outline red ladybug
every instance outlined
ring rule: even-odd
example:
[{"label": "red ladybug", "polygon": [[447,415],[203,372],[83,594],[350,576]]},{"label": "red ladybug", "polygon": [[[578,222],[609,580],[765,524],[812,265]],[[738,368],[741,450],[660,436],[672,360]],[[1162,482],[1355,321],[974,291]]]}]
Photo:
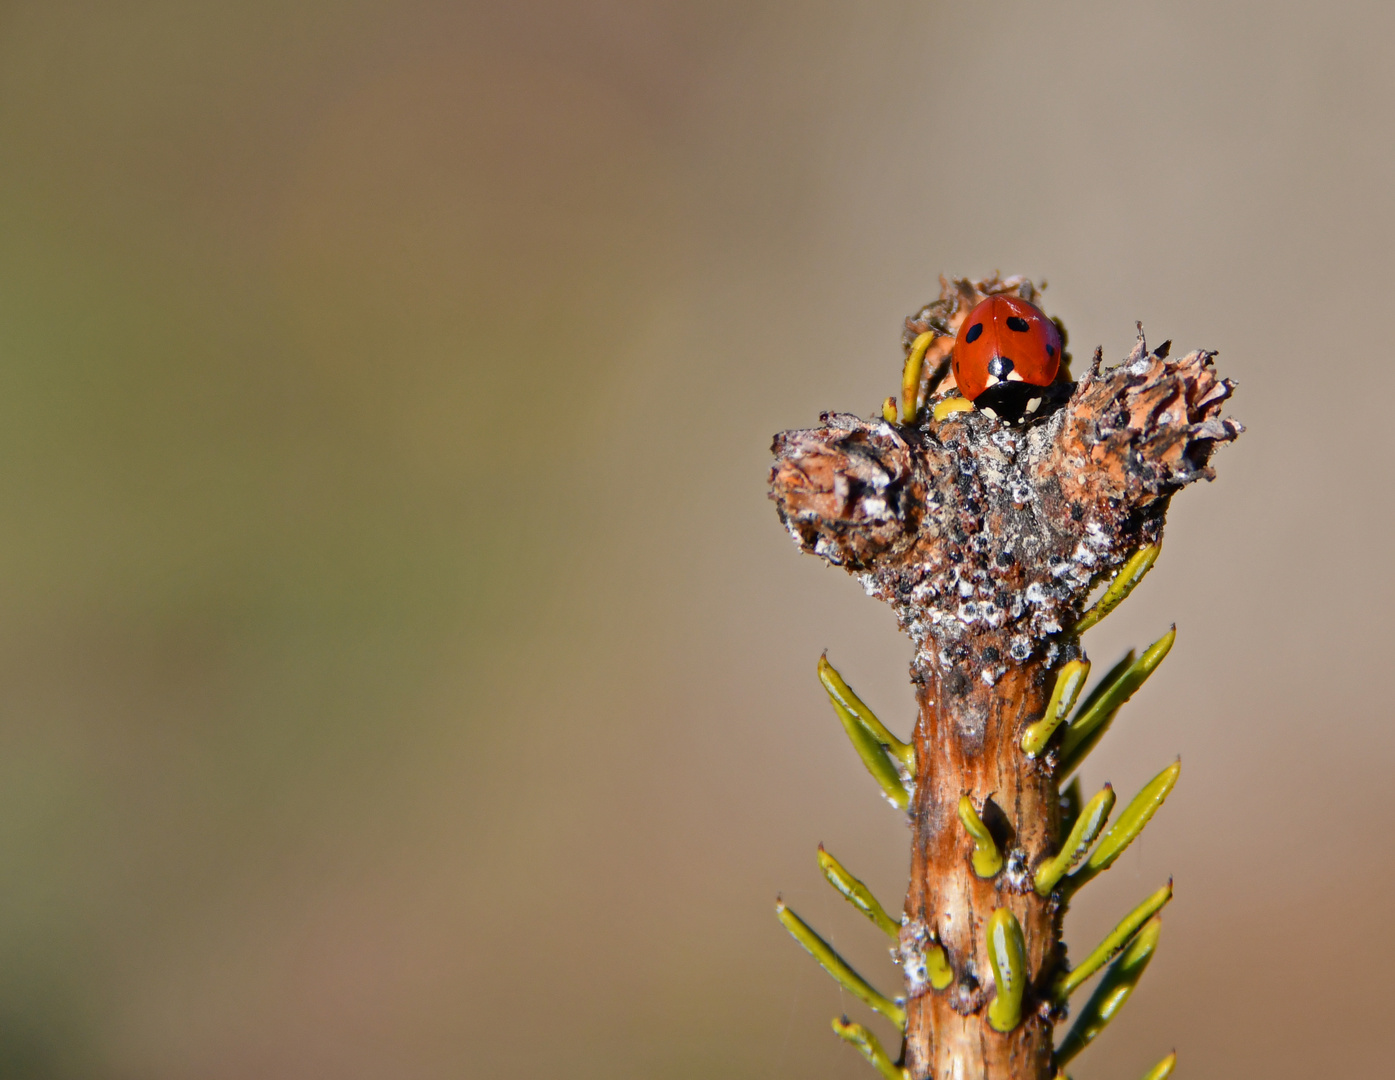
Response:
[{"label": "red ladybug", "polygon": [[984,411],[1017,421],[1034,414],[1045,398],[1044,389],[1054,382],[1060,367],[1062,344],[1058,328],[1034,305],[1013,295],[990,296],[974,307],[959,328],[952,356],[952,368],[960,393]]}]

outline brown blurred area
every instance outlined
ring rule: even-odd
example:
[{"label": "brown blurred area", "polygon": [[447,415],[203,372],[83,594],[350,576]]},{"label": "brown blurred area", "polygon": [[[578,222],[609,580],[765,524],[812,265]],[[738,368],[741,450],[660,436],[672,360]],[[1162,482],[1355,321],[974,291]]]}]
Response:
[{"label": "brown blurred area", "polygon": [[843,1009],[870,1024],[775,924],[771,901],[781,891],[883,988],[897,983],[881,942],[817,876],[819,840],[898,907],[909,837],[844,744],[813,673],[822,649],[895,728],[909,725],[908,645],[851,579],[796,554],[764,496],[770,435],[835,408],[870,414],[898,382],[901,318],[936,292],[938,274],[1032,273],[1080,357],[1122,358],[1141,319],[1151,340],[1218,349],[1249,434],[1217,458],[1219,479],[1178,498],[1162,559],[1142,590],[1087,641],[1098,665],[1178,624],[1174,653],[1083,771],[1128,793],[1180,752],[1180,788],[1137,847],[1076,904],[1067,931],[1079,951],[1171,873],[1177,886],[1158,958],[1125,1014],[1072,1071],[1083,1080],[1133,1076],[1175,1046],[1184,1077],[1379,1075],[1391,999],[1395,729],[1380,681],[1391,647],[1391,249],[1395,236],[1395,7],[1379,3],[992,4],[263,2],[43,3],[0,5],[0,1078],[870,1077],[827,1025]]}]

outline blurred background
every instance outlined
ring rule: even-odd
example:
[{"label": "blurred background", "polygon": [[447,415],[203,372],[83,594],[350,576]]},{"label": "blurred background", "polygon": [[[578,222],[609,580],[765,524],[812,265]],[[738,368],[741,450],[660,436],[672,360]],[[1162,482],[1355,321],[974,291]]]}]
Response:
[{"label": "blurred background", "polygon": [[1383,1072],[1395,935],[1383,896],[1395,882],[1395,729],[1380,678],[1391,649],[1390,251],[1395,240],[1395,7],[1382,3],[783,3],[143,0],[122,4],[12,1],[0,5],[0,1076],[31,1078],[870,1078],[871,1070],[827,1028],[842,1010],[890,1034],[821,974],[772,918],[777,890],[888,990],[898,977],[874,931],[822,883],[813,858],[819,840],[898,907],[909,836],[846,746],[813,672],[822,649],[894,728],[909,729],[908,644],[850,578],[796,553],[764,495],[770,436],[834,408],[870,414],[899,380],[901,319],[938,291],[938,274],[1031,273],[1080,356],[1123,357],[1141,318],[1152,342],[1217,349],[1248,434],[1216,458],[1220,478],[1177,499],[1162,560],[1138,595],[1087,642],[1098,664],[1179,624],[1178,646],[1082,773],[1128,794],[1180,752],[1181,786],[1139,845],[1075,905],[1067,935],[1080,950],[1171,873],[1178,884],[1158,959],[1121,1020],[1072,1070],[1080,1080],[1133,1077],[1176,1046],[1185,1077],[1359,1075]]}]

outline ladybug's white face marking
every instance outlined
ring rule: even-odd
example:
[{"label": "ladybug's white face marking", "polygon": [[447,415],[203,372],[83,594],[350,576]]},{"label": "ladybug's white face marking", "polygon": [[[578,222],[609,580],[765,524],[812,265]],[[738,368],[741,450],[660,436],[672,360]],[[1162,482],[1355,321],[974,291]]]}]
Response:
[{"label": "ladybug's white face marking", "polygon": [[1030,399],[1027,403],[1026,410],[1029,413],[1034,413],[1041,404],[1042,402],[1042,398],[1039,397]]},{"label": "ladybug's white face marking", "polygon": [[1025,381],[1022,375],[1014,369],[1008,372],[1007,377],[1008,381],[1024,382]]}]

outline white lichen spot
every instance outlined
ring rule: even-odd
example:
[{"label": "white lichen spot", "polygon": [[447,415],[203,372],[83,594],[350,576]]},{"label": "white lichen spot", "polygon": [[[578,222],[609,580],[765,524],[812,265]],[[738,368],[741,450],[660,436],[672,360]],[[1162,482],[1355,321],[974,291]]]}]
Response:
[{"label": "white lichen spot", "polygon": [[1010,884],[1015,891],[1025,892],[1029,886],[1027,865],[1028,865],[1027,853],[1020,848],[1013,848],[1007,853],[1006,864],[1003,872],[1005,880]]},{"label": "white lichen spot", "polygon": [[860,508],[863,515],[868,518],[875,519],[886,518],[889,514],[889,508],[884,498],[878,497],[864,497],[860,502]]},{"label": "white lichen spot", "polygon": [[917,997],[929,990],[929,984],[926,955],[931,938],[928,926],[920,919],[908,920],[904,917],[899,939],[899,948],[893,951],[893,955],[901,965],[904,974],[907,992],[910,997]]}]

